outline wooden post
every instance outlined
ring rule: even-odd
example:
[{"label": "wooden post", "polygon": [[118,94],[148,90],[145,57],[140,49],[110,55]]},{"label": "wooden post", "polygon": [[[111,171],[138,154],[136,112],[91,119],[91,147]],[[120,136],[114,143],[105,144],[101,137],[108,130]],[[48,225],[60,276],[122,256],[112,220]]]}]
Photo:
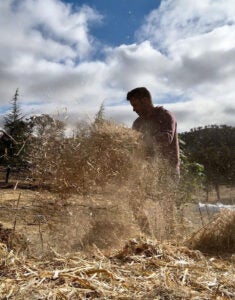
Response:
[{"label": "wooden post", "polygon": [[8,165],[6,169],[6,174],[5,181],[6,185],[8,182],[10,173],[11,167]]}]

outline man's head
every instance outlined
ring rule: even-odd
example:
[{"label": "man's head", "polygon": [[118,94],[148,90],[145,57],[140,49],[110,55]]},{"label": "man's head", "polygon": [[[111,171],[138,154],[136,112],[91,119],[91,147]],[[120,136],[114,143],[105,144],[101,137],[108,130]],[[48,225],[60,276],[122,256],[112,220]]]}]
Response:
[{"label": "man's head", "polygon": [[127,100],[129,100],[133,108],[133,112],[134,111],[140,116],[145,117],[143,116],[148,116],[152,112],[154,107],[151,99],[151,95],[149,91],[144,87],[139,87],[132,90],[127,93]]}]

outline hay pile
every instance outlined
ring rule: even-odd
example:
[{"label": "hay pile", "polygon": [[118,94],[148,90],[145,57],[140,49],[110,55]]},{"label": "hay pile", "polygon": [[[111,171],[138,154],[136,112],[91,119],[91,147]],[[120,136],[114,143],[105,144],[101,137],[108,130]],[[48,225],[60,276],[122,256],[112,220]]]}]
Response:
[{"label": "hay pile", "polygon": [[235,277],[234,263],[213,258],[207,259],[198,251],[192,251],[185,247],[178,247],[168,244],[155,243],[148,240],[130,240],[122,250],[109,257],[105,256],[95,248],[92,258],[85,257],[80,253],[69,254],[62,256],[54,252],[48,257],[42,260],[18,258],[12,251],[9,252],[4,244],[0,244],[0,261],[1,269],[0,298],[5,299],[31,300],[38,299],[153,299],[233,299],[235,292]]},{"label": "hay pile", "polygon": [[[68,202],[69,196],[74,195],[83,196],[85,203],[89,196],[94,197],[99,194],[105,195],[107,199],[112,198],[117,198],[119,207],[129,211],[129,220],[125,223],[128,227],[132,215],[141,231],[149,235],[153,234],[158,238],[165,233],[167,237],[173,233],[173,209],[176,197],[175,193],[176,189],[174,183],[170,181],[168,174],[168,169],[170,169],[159,155],[151,159],[146,157],[146,145],[144,144],[142,134],[125,127],[106,120],[98,120],[83,128],[79,128],[73,138],[57,137],[50,135],[43,136],[43,140],[38,139],[37,142],[41,145],[32,146],[32,177],[36,179],[39,186],[45,187],[46,186],[54,193],[58,194],[58,202]],[[160,208],[164,216],[164,224],[166,219],[169,220],[167,226],[158,224],[158,220],[154,220],[154,223],[149,221],[149,217],[145,212],[146,207],[145,203],[150,200],[155,203],[159,203]],[[162,233],[157,236],[157,228],[164,228]],[[104,227],[101,223],[97,220],[99,228]]]},{"label": "hay pile", "polygon": [[81,129],[71,138],[60,137],[60,138],[49,135],[44,136],[42,140],[37,139],[36,143],[31,145],[32,177],[37,180],[39,186],[49,186],[52,191],[67,195],[71,193],[75,193],[85,195],[96,192],[112,182],[120,184],[127,178],[130,171],[134,166],[133,158],[139,156],[143,151],[143,143],[139,134],[123,126],[106,121],[93,123],[85,128]]},{"label": "hay pile", "polygon": [[224,209],[210,222],[195,233],[184,243],[192,249],[197,249],[205,253],[221,254],[228,253],[235,253],[235,212]]}]

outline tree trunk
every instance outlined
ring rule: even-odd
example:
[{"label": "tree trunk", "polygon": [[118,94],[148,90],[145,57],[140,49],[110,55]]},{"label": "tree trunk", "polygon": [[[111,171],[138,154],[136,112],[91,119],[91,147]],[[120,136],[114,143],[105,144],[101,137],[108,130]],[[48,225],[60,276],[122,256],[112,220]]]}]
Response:
[{"label": "tree trunk", "polygon": [[9,179],[10,171],[11,170],[10,166],[7,166],[6,171],[5,183],[7,184]]},{"label": "tree trunk", "polygon": [[217,198],[217,199],[220,203],[221,199],[220,194],[219,184],[216,184],[215,187]]}]

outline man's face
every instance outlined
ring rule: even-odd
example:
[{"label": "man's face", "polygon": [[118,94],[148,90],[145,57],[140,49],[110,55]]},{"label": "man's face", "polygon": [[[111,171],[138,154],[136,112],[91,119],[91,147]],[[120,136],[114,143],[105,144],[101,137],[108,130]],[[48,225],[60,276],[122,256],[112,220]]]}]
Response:
[{"label": "man's face", "polygon": [[131,104],[133,108],[133,112],[134,110],[139,116],[143,117],[148,115],[150,110],[150,106],[148,102],[144,101],[144,99],[135,98],[131,98],[130,101]]}]

